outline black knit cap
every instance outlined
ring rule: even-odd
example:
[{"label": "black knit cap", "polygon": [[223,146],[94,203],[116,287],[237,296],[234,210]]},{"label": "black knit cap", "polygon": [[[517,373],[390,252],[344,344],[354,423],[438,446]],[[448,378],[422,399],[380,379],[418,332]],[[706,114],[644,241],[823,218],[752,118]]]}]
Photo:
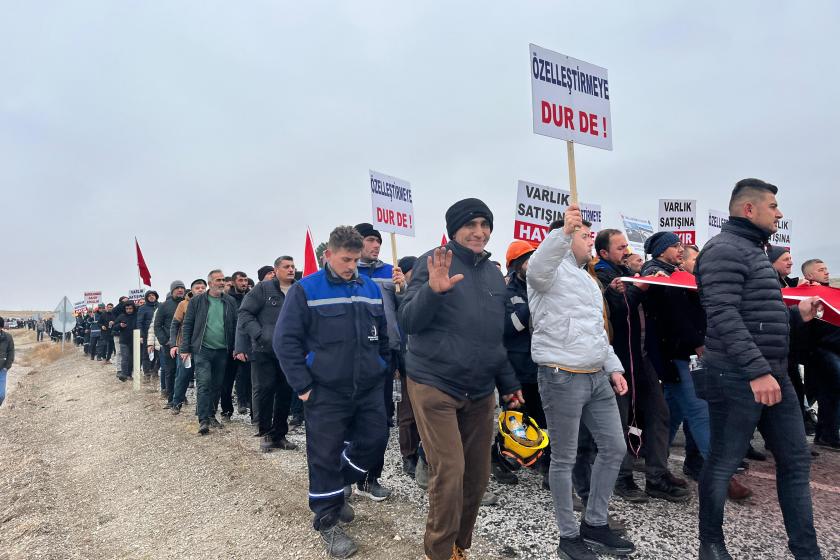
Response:
[{"label": "black knit cap", "polygon": [[776,262],[780,257],[789,252],[789,250],[783,247],[770,245],[767,250],[767,254],[771,264]]},{"label": "black knit cap", "polygon": [[374,229],[373,225],[369,223],[360,223],[353,227],[359,232],[363,239],[364,238],[371,236],[378,238],[379,242],[382,243],[382,238],[381,234],[378,230]]},{"label": "black knit cap", "polygon": [[274,270],[272,266],[267,265],[259,268],[257,273],[258,281],[262,281],[268,273]]},{"label": "black knit cap", "polygon": [[400,258],[398,262],[398,266],[404,274],[405,274],[412,270],[417,260],[417,257],[411,256],[407,256]]},{"label": "black knit cap", "polygon": [[493,227],[493,215],[488,206],[481,200],[474,198],[469,198],[458,201],[447,210],[445,215],[447,232],[450,239],[454,238],[456,232],[463,226],[475,218],[484,217],[489,223],[491,231]]}]

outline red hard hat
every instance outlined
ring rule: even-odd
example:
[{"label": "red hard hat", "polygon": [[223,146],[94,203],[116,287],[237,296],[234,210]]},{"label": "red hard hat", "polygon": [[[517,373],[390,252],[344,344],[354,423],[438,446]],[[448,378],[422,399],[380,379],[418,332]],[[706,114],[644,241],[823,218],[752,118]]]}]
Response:
[{"label": "red hard hat", "polygon": [[529,254],[535,251],[535,247],[529,242],[521,240],[515,240],[509,246],[506,253],[506,267],[510,268],[511,262],[524,255]]}]

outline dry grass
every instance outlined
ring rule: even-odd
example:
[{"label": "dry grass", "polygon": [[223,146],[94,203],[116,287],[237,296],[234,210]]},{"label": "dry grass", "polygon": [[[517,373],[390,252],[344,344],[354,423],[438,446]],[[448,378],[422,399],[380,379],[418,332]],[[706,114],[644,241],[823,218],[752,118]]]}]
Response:
[{"label": "dry grass", "polygon": [[62,357],[61,346],[50,342],[43,342],[37,344],[22,357],[21,362],[23,366],[43,366],[54,362]]}]

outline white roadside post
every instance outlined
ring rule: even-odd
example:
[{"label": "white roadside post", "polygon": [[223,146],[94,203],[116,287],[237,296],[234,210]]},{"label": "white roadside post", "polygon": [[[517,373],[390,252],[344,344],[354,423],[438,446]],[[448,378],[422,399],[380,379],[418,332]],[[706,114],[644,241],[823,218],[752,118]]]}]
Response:
[{"label": "white roadside post", "polygon": [[133,389],[138,392],[141,388],[141,359],[140,355],[141,349],[140,345],[141,345],[140,333],[139,329],[134,329],[133,332],[133,366],[132,364]]}]

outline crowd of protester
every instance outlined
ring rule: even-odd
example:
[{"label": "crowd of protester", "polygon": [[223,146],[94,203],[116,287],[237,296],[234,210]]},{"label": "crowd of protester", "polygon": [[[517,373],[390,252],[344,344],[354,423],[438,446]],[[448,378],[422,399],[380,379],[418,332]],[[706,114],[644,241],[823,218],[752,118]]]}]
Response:
[{"label": "crowd of protester", "polygon": [[[802,263],[802,278],[790,278],[793,260],[789,250],[767,244],[779,218],[775,186],[752,178],[737,183],[730,202],[730,222],[702,250],[665,231],[646,239],[644,255],[632,251],[623,232],[607,228],[594,235],[574,204],[538,247],[516,240],[507,249],[504,276],[485,249],[493,229],[493,213],[480,199],[462,199],[445,212],[449,243],[418,257],[404,256],[395,267],[378,259],[383,237],[368,223],[334,228],[319,271],[302,279],[291,256],[282,256],[258,270],[256,284],[242,271],[228,277],[219,269],[186,285],[175,279],[163,299],[152,289],[138,303],[122,297],[116,305],[101,304],[78,318],[74,339],[92,359],[107,364],[119,356],[119,381],[133,377],[133,329],[140,330],[142,375],[159,377],[160,390],[172,415],[182,413],[190,383],[196,387],[195,411],[201,436],[223,428],[235,411],[249,415],[264,452],[297,448],[286,436],[290,428],[305,424],[312,521],[331,557],[347,558],[358,549],[343,527],[355,517],[348,498],[352,492],[378,502],[392,494],[380,481],[390,427],[397,427],[403,472],[429,493],[429,509],[424,545],[427,559],[465,559],[479,507],[498,501],[487,489],[488,478],[515,485],[523,465],[539,471],[554,503],[561,559],[591,560],[596,552],[630,554],[635,548],[622,524],[607,514],[612,494],[635,504],[657,499],[685,504],[696,491],[700,501],[700,559],[728,559],[722,532],[724,500],[744,500],[753,493],[738,477],[752,462],[768,459],[749,443],[758,428],[776,461],[780,503],[795,558],[819,558],[808,483],[810,463],[818,453],[806,446],[806,434],[814,436],[815,450],[840,450],[840,328],[819,320],[813,299],[789,308],[782,302],[781,287],[830,283],[827,265],[817,258]],[[515,453],[496,417],[498,408],[522,411],[551,441],[535,462]],[[698,290],[626,280],[650,276],[669,276],[679,270],[696,274]],[[681,427],[687,443],[682,475],[699,482],[698,489],[669,470],[670,449]],[[644,469],[644,488],[634,482],[633,467]],[[0,330],[0,364],[4,363],[4,335]],[[584,510],[580,524],[574,519],[574,509]],[[43,320],[35,330],[51,333]]]}]

